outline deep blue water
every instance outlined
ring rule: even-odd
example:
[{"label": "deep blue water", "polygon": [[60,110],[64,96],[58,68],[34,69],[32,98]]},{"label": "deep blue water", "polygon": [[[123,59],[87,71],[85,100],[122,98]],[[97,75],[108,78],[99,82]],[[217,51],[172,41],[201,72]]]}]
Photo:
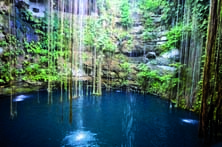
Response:
[{"label": "deep blue water", "polygon": [[147,95],[142,95],[134,93],[117,92],[105,93],[101,97],[91,96],[83,96],[75,100],[74,98],[71,106],[67,97],[67,93],[63,92],[63,100],[61,101],[60,91],[54,91],[50,99],[48,99],[48,93],[44,91],[32,93],[14,96],[12,102],[14,117],[10,117],[10,97],[0,98],[0,146],[20,147],[54,147],[71,146],[90,147],[92,146],[117,147],[195,147],[202,146],[201,141],[198,137],[198,116],[190,112],[183,110],[169,107],[169,102],[161,99],[155,96]]}]

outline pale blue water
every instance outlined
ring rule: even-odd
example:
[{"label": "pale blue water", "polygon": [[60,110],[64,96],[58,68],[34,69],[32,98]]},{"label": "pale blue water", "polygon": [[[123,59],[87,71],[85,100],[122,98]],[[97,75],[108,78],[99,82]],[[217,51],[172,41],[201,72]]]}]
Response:
[{"label": "pale blue water", "polygon": [[7,146],[12,147],[57,147],[68,146],[89,147],[93,146],[110,147],[195,147],[202,146],[201,141],[198,137],[198,116],[190,112],[180,109],[170,108],[169,102],[158,97],[149,95],[142,95],[134,93],[116,92],[106,93],[104,92],[102,97],[88,96],[84,96],[73,100],[71,109],[66,93],[63,93],[63,101],[60,101],[60,91],[54,91],[51,104],[49,104],[47,92],[44,91],[20,95],[13,97],[13,112],[17,112],[17,116],[12,119],[10,116],[10,97],[0,98],[0,146],[3,147]]}]

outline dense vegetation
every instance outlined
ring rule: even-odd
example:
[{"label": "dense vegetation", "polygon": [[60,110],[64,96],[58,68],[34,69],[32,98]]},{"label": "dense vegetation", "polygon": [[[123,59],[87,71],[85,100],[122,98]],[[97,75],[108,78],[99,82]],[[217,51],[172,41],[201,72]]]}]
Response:
[{"label": "dense vegetation", "polygon": [[[81,79],[79,73],[85,72],[90,77],[89,84],[92,89],[92,94],[101,96],[103,84],[108,89],[115,87],[125,87],[132,90],[139,89],[138,91],[159,95],[168,99],[178,107],[202,113],[201,120],[200,134],[207,138],[208,131],[217,135],[217,132],[213,132],[212,123],[215,121],[218,127],[221,123],[222,119],[220,116],[222,111],[221,104],[221,69],[221,31],[222,7],[221,0],[211,0],[211,14],[208,21],[210,3],[208,1],[198,0],[174,1],[176,0],[142,0],[138,1],[122,0],[114,0],[111,2],[106,0],[104,1],[97,1],[98,14],[85,17],[85,14],[74,15],[74,10],[69,6],[67,12],[73,12],[73,14],[55,10],[53,5],[48,4],[50,8],[43,18],[35,17],[28,11],[24,4],[16,5],[10,9],[0,10],[1,19],[1,24],[4,28],[0,29],[0,33],[4,34],[4,38],[0,40],[0,85],[5,86],[9,85],[15,81],[23,80],[30,83],[48,83],[48,90],[51,91],[55,82],[66,89],[71,89],[74,81],[75,88],[74,93],[76,98],[79,94],[77,88],[81,86]],[[143,30],[141,39],[144,44],[156,40],[158,33],[153,30],[161,31],[162,27],[166,28],[166,42],[155,47],[155,53],[163,54],[172,50],[178,49],[180,53],[179,59],[174,61],[170,66],[176,69],[174,73],[162,73],[158,70],[152,69],[145,63],[136,64],[132,64],[129,58],[125,54],[121,52],[121,47],[125,49],[132,50],[135,39],[130,31],[135,26],[134,17],[139,16],[142,21]],[[137,74],[134,83],[137,87],[132,89],[130,85],[133,74]],[[30,40],[26,37],[28,31],[37,37]],[[66,5],[67,8],[67,2],[61,2],[59,7],[62,11]],[[118,64],[114,70],[110,70],[114,63]],[[156,60],[151,60],[150,64],[155,65]],[[161,20],[159,21],[156,16],[161,16]],[[10,4],[7,0],[5,5]],[[116,9],[111,6],[115,4]],[[8,22],[2,20],[7,18]],[[117,79],[114,75],[118,75]],[[203,43],[207,41],[206,45]]]}]

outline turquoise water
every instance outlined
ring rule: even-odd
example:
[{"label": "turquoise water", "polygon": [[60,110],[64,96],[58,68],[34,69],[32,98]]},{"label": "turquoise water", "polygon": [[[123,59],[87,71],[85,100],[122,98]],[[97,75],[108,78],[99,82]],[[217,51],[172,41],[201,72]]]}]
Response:
[{"label": "turquoise water", "polygon": [[35,147],[59,147],[68,146],[89,147],[93,146],[116,147],[195,147],[202,146],[201,141],[198,137],[198,116],[190,112],[181,109],[171,108],[169,102],[158,97],[150,95],[143,95],[135,93],[117,92],[104,92],[102,97],[90,96],[82,96],[77,99],[73,99],[72,104],[69,103],[68,94],[64,91],[62,99],[60,91],[54,91],[50,97],[46,91],[32,93],[13,96],[12,105],[12,111],[13,116],[10,116],[10,97],[5,97],[0,99],[0,142],[1,146],[6,146],[15,147],[20,146]]}]

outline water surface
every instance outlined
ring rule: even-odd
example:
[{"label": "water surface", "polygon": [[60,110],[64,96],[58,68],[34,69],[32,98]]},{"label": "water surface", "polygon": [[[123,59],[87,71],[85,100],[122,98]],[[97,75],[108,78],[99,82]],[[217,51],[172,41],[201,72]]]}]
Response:
[{"label": "water surface", "polygon": [[[64,91],[62,98],[60,91],[54,91],[51,96],[45,91],[13,96],[10,102],[10,97],[0,98],[0,145],[14,147],[20,146],[39,147],[45,147],[49,146],[54,147],[72,146],[87,147],[95,146],[108,147],[195,147],[202,146],[201,142],[198,138],[198,116],[190,112],[180,109],[170,108],[170,103],[155,96],[132,93],[120,92],[104,92],[102,97],[90,96],[82,96],[77,99],[73,99],[72,104],[69,103],[68,94]],[[13,115],[10,116],[10,110]]]}]

